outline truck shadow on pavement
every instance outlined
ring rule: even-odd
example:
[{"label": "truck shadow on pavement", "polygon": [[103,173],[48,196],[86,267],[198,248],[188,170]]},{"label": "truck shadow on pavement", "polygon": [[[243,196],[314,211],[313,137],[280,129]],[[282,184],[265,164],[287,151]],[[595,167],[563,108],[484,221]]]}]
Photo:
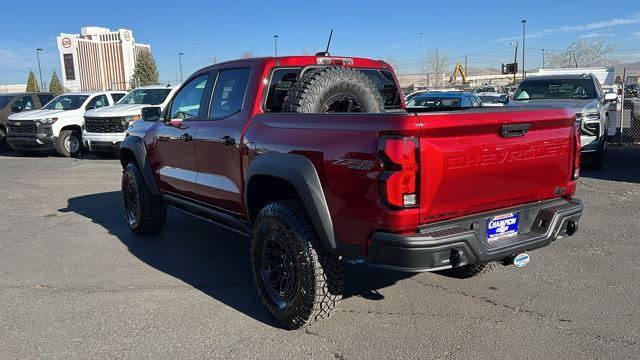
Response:
[{"label": "truck shadow on pavement", "polygon": [[581,177],[620,182],[636,183],[640,183],[640,147],[614,147],[612,146],[608,148],[605,159],[605,167],[601,170],[596,170],[590,169],[588,161],[585,161],[584,165],[581,169]]},{"label": "truck shadow on pavement", "polygon": [[[280,327],[261,304],[253,282],[249,257],[249,238],[174,210],[170,210],[165,228],[160,234],[149,237],[139,237],[132,234],[123,220],[120,192],[115,191],[82,196],[69,199],[67,207],[58,211],[63,212],[73,212],[89,219],[107,230],[128,248],[129,252],[148,265],[182,281],[210,296],[214,299],[244,314],[273,327]],[[380,300],[384,298],[378,291],[412,275],[381,270],[357,263],[346,262],[346,277],[345,298],[357,296],[372,300]]]}]

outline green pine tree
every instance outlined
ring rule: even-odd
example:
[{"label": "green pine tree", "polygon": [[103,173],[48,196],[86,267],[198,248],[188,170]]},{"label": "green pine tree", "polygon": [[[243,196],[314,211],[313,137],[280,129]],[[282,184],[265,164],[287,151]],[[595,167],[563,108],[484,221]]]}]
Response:
[{"label": "green pine tree", "polygon": [[34,71],[30,71],[29,73],[26,90],[28,92],[37,92],[39,88],[38,85],[37,81],[33,72]]},{"label": "green pine tree", "polygon": [[136,60],[134,71],[131,80],[131,87],[134,87],[159,84],[159,77],[157,68],[156,63],[151,53],[147,50],[142,50],[139,54]]},{"label": "green pine tree", "polygon": [[53,71],[50,82],[49,87],[49,92],[51,92],[55,94],[56,95],[62,94],[64,91],[59,79],[55,71]]}]

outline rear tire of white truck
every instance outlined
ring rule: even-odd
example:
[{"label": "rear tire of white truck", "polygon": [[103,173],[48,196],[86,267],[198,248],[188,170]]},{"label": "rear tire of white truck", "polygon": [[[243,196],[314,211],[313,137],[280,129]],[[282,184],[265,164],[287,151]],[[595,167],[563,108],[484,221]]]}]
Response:
[{"label": "rear tire of white truck", "polygon": [[54,144],[56,152],[61,156],[66,157],[70,157],[78,155],[80,153],[82,146],[82,141],[80,133],[78,131],[70,130],[62,130],[57,138],[55,139]]},{"label": "rear tire of white truck", "polygon": [[309,70],[292,85],[283,103],[283,112],[310,113],[349,113],[353,112],[370,113],[381,113],[385,111],[383,98],[373,82],[361,72],[355,69],[343,67],[323,67]]}]

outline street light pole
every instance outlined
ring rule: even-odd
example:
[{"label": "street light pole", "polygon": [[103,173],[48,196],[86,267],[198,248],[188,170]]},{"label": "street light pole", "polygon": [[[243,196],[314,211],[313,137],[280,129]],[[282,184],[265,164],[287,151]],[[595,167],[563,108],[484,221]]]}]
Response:
[{"label": "street light pole", "polygon": [[194,42],[194,44],[196,46],[197,54],[197,64],[200,65],[200,55],[199,44],[201,44],[198,41]]},{"label": "street light pole", "polygon": [[41,48],[37,48],[36,50],[37,56],[39,73],[40,81],[40,87],[39,85],[40,90],[38,91],[42,91],[43,89],[43,81],[41,67],[39,53],[44,50]]},{"label": "street light pole", "polygon": [[526,20],[523,19],[521,22],[522,22],[523,29],[522,38],[522,68],[523,80],[524,80],[526,76],[525,63],[525,38],[526,24]]},{"label": "street light pole", "polygon": [[178,54],[179,66],[180,81],[182,84],[183,80],[182,64],[181,57],[184,55],[183,52],[179,52]]},{"label": "street light pole", "polygon": [[545,49],[542,49],[542,68],[545,68]]},{"label": "street light pole", "polygon": [[513,79],[514,85],[516,81],[517,67],[517,60],[518,46],[518,42],[512,42],[511,45],[514,46],[515,50],[514,59],[514,68]]},{"label": "street light pole", "polygon": [[[423,32],[421,32],[421,59],[420,59],[422,70],[423,73],[426,74],[425,51],[424,53],[425,37],[425,33]],[[428,81],[427,79],[427,86],[429,86]]]}]

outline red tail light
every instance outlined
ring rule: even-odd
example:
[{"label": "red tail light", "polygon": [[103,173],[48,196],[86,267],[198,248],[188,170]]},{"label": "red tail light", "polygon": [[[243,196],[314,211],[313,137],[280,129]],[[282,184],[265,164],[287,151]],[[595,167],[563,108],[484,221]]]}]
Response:
[{"label": "red tail light", "polygon": [[578,180],[580,173],[580,167],[581,145],[581,133],[580,129],[581,125],[579,122],[575,122],[573,134],[574,134],[574,154],[573,165],[572,180]]},{"label": "red tail light", "polygon": [[378,153],[384,161],[384,171],[379,180],[379,186],[382,200],[392,207],[401,208],[414,207],[418,205],[418,139],[411,137],[380,137],[378,148]]}]

